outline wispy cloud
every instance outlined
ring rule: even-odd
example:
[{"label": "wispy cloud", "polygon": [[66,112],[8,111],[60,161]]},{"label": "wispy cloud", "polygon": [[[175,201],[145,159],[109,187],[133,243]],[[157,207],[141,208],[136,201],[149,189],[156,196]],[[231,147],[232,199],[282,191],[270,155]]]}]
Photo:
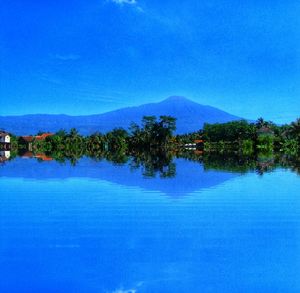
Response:
[{"label": "wispy cloud", "polygon": [[45,74],[40,74],[39,76],[41,80],[45,81],[52,84],[59,85],[63,85],[63,81],[58,78],[50,76],[51,75]]},{"label": "wispy cloud", "polygon": [[137,1],[135,0],[111,0],[111,2],[121,5],[127,4],[130,5],[137,5]]},{"label": "wispy cloud", "polygon": [[114,3],[120,6],[125,6],[125,5],[134,7],[136,10],[136,11],[140,12],[144,12],[143,8],[139,5],[137,0],[108,0],[106,1]]},{"label": "wispy cloud", "polygon": [[74,54],[54,54],[56,55],[51,56],[55,59],[63,61],[72,61],[80,59],[80,55]]}]

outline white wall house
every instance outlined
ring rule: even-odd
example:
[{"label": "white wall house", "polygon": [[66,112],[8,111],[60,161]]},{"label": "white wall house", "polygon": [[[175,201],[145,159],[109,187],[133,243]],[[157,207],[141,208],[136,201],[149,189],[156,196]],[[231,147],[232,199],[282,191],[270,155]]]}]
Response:
[{"label": "white wall house", "polygon": [[11,141],[10,135],[7,133],[2,132],[1,134],[0,132],[0,142],[3,143],[10,143]]}]

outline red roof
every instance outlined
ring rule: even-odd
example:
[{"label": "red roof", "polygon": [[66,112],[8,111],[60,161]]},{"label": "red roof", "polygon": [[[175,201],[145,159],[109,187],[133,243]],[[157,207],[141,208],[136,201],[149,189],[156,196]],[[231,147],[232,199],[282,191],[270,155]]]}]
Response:
[{"label": "red roof", "polygon": [[45,140],[46,138],[46,137],[54,135],[51,133],[43,133],[45,134],[34,136],[22,136],[23,139],[27,142],[32,142],[34,139],[39,140]]},{"label": "red roof", "polygon": [[22,139],[26,141],[27,142],[32,142],[34,140],[34,136],[22,136]]},{"label": "red roof", "polygon": [[42,140],[46,139],[46,137],[54,135],[51,133],[44,133],[41,135],[36,136],[34,137],[38,140]]}]

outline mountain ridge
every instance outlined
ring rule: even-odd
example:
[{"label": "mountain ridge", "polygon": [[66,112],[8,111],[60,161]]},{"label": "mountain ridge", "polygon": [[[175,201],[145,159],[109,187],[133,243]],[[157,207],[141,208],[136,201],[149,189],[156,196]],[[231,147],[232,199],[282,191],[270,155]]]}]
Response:
[{"label": "mountain ridge", "polygon": [[221,123],[236,120],[241,120],[242,118],[231,114],[214,107],[207,105],[203,105],[181,96],[171,96],[164,100],[156,103],[143,104],[139,106],[127,107],[118,109],[100,114],[84,115],[78,115],[74,116],[65,114],[29,114],[18,116],[0,116],[0,128],[18,135],[33,134],[39,131],[46,131],[55,132],[61,129],[69,130],[74,127],[78,129],[80,133],[85,135],[90,134],[96,131],[102,132],[106,132],[114,128],[119,127],[128,128],[132,122],[139,123],[143,116],[155,115],[153,116],[169,115],[177,118],[177,133],[181,134],[196,131],[202,128],[204,123]]}]

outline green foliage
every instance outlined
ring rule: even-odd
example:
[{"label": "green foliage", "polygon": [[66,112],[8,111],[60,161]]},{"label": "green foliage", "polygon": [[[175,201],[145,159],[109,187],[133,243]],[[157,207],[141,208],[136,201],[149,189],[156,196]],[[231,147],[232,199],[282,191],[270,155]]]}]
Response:
[{"label": "green foliage", "polygon": [[104,144],[106,144],[107,145],[109,150],[112,151],[120,150],[125,150],[127,147],[127,143],[126,141],[128,137],[128,135],[127,131],[122,128],[117,128],[107,133],[104,138]]},{"label": "green foliage", "polygon": [[257,146],[256,146],[258,150],[266,152],[272,152],[274,148],[274,137],[269,135],[259,135],[257,139]]},{"label": "green foliage", "polygon": [[173,131],[177,130],[176,129],[176,119],[170,116],[160,116],[158,121],[155,116],[144,116],[142,122],[142,127],[134,123],[131,124],[130,131],[130,136],[128,140],[131,149],[140,149],[163,148],[167,148],[170,146],[170,142],[172,138]]},{"label": "green foliage", "polygon": [[254,152],[254,144],[253,140],[247,139],[248,140],[243,140],[242,143],[242,154],[245,155],[252,155]]},{"label": "green foliage", "polygon": [[296,121],[292,122],[289,129],[288,130],[288,135],[298,141],[299,144],[300,142],[300,119],[299,117]]},{"label": "green foliage", "polygon": [[287,139],[283,141],[280,146],[280,151],[286,154],[291,155],[295,155],[299,154],[300,147],[299,142],[297,139]]},{"label": "green foliage", "polygon": [[216,142],[223,141],[228,141],[232,142],[250,139],[254,140],[256,137],[256,127],[254,123],[249,123],[245,120],[241,120],[239,121],[234,121],[226,123],[220,124],[219,123],[215,124],[204,124],[203,132],[203,136],[206,141]]}]

